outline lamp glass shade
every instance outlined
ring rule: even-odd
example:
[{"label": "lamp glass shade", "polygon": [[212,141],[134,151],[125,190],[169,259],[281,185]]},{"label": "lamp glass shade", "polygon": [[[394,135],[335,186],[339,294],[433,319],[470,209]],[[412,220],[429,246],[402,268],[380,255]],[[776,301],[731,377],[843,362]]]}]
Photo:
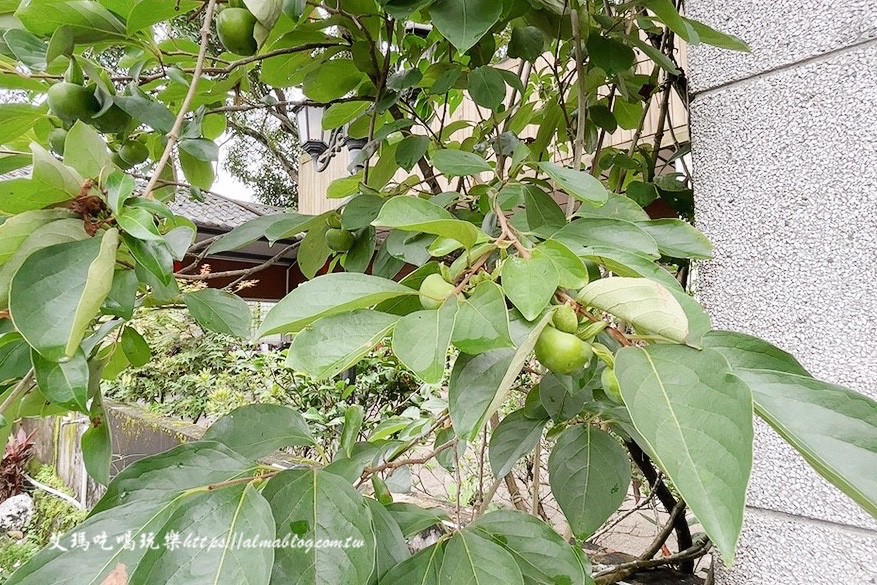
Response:
[{"label": "lamp glass shade", "polygon": [[317,106],[300,106],[295,112],[298,126],[300,142],[303,149],[313,157],[318,156],[327,150],[328,146],[328,142],[329,132],[323,129],[322,122],[324,112],[324,108]]}]

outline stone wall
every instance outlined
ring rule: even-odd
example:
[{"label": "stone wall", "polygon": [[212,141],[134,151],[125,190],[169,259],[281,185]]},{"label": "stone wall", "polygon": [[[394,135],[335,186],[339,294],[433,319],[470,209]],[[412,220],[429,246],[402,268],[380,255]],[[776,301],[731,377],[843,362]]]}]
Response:
[{"label": "stone wall", "polygon": [[[747,40],[753,49],[748,55],[704,47],[690,47],[691,120],[697,223],[716,245],[716,260],[698,267],[698,296],[710,313],[717,328],[730,328],[757,335],[793,352],[814,375],[877,398],[877,205],[877,3],[873,0],[736,0],[688,0],[688,15]],[[766,426],[760,423],[756,436],[756,460],[750,485],[744,532],[734,567],[722,570],[719,583],[738,585],[798,585],[802,583],[877,584],[877,522],[814,472]]]}]

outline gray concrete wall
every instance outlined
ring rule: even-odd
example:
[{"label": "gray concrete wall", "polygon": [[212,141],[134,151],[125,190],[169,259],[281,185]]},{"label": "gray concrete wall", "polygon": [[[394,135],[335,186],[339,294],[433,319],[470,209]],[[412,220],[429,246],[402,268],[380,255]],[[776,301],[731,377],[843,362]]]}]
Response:
[{"label": "gray concrete wall", "polygon": [[[687,0],[688,15],[745,39],[753,48],[752,54],[738,54],[705,47],[691,47],[689,76],[694,96],[690,107],[697,224],[716,244],[716,259],[698,268],[698,293],[717,326],[755,334],[793,352],[813,374],[877,398],[877,222],[877,0]],[[756,461],[750,486],[744,532],[735,565],[720,572],[719,582],[730,585],[798,585],[802,583],[877,584],[877,522],[814,472],[763,423],[756,432]]]}]

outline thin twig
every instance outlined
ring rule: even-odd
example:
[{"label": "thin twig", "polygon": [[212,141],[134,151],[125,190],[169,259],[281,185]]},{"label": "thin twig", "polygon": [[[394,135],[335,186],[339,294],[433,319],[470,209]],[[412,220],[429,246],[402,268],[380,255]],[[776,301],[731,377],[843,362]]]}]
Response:
[{"label": "thin twig", "polygon": [[0,406],[0,416],[5,415],[7,411],[15,401],[29,392],[32,388],[34,377],[34,370],[30,369],[25,375],[17,384]]},{"label": "thin twig", "polygon": [[165,149],[154,170],[151,178],[144,191],[144,195],[149,198],[171,156],[175,146],[179,139],[180,133],[187,113],[197,91],[197,85],[203,71],[211,34],[211,25],[217,0],[209,0],[205,11],[205,15],[200,32],[201,36],[201,42],[198,56],[190,85],[174,124],[167,136],[168,140]]}]

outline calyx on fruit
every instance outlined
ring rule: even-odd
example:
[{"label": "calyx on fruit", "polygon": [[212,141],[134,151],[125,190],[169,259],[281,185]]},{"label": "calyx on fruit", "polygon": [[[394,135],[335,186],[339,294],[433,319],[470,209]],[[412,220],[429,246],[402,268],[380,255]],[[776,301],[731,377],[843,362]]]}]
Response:
[{"label": "calyx on fruit", "polygon": [[585,366],[594,354],[589,345],[574,335],[559,330],[549,325],[542,331],[535,345],[535,353],[539,362],[555,374],[565,375],[570,374]]},{"label": "calyx on fruit", "polygon": [[345,252],[351,249],[355,241],[355,236],[349,231],[336,228],[331,228],[326,232],[325,237],[327,246],[332,250],[336,252]]},{"label": "calyx on fruit", "polygon": [[575,310],[569,305],[565,304],[558,307],[555,311],[552,317],[552,323],[554,327],[563,332],[574,334],[578,328],[578,317]]},{"label": "calyx on fruit", "polygon": [[217,21],[217,30],[220,41],[227,50],[240,56],[252,56],[258,49],[258,45],[254,35],[254,31],[257,21],[254,15],[245,8],[238,8],[230,7],[223,10],[219,15]]},{"label": "calyx on fruit", "polygon": [[338,229],[342,228],[342,223],[340,218],[338,214],[329,214],[326,219],[328,225],[332,228],[338,228]]},{"label": "calyx on fruit", "polygon": [[607,396],[614,402],[618,404],[625,404],[621,393],[618,379],[613,368],[606,367],[603,371],[601,377],[602,386]]},{"label": "calyx on fruit", "polygon": [[448,282],[437,272],[426,277],[419,288],[421,305],[426,309],[434,310],[440,308],[446,299],[452,295],[455,289],[454,285]]}]

